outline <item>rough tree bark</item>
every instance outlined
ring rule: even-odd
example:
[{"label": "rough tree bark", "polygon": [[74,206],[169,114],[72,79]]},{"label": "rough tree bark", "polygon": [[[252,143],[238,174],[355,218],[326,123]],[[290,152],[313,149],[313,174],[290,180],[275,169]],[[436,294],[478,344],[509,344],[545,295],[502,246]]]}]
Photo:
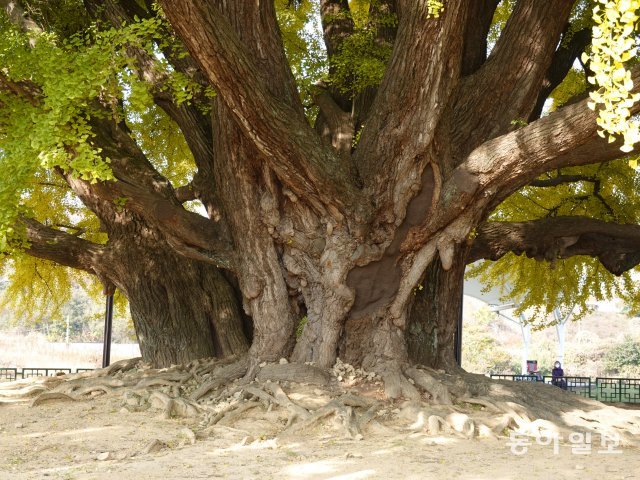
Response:
[{"label": "rough tree bark", "polygon": [[129,301],[132,318],[143,358],[158,367],[186,363],[195,359],[215,356],[220,357],[244,354],[248,348],[248,342],[245,336],[234,290],[219,270],[206,263],[184,258],[165,243],[159,241],[151,245],[137,245],[115,254],[121,261],[113,268],[111,277]]},{"label": "rough tree bark", "polygon": [[439,260],[434,261],[427,269],[425,276],[415,293],[415,299],[411,308],[406,331],[406,339],[409,357],[411,362],[449,371],[454,371],[456,367],[456,360],[454,356],[454,348],[458,320],[462,314],[462,305],[464,278],[464,272],[466,263],[464,254],[457,254],[455,263],[449,270],[445,270]]},{"label": "rough tree bark", "polygon": [[[127,196],[126,215],[134,216],[159,239],[156,247],[146,244],[138,254],[145,261],[131,276],[142,280],[145,264],[153,262],[155,248],[170,266],[204,279],[195,301],[185,300],[186,308],[196,310],[193,331],[202,331],[208,311],[197,307],[217,282],[214,272],[203,273],[201,262],[225,267],[237,276],[245,311],[254,319],[249,375],[254,375],[262,361],[286,357],[327,367],[339,356],[383,375],[389,397],[415,397],[417,391],[402,375],[408,364],[416,362],[452,371],[454,338],[465,264],[471,258],[496,258],[506,251],[528,252],[532,229],[513,224],[509,238],[494,234],[501,229],[484,223],[491,211],[509,195],[551,169],[606,161],[620,157],[619,143],[608,144],[597,136],[596,115],[580,100],[539,119],[541,99],[561,80],[586,42],[584,32],[559,48],[575,1],[519,0],[488,58],[487,37],[498,0],[448,0],[440,18],[429,18],[426,0],[383,0],[370,9],[372,25],[377,11],[396,14],[399,22],[386,25],[377,32],[376,41],[393,43],[393,51],[380,84],[351,96],[332,86],[320,89],[315,99],[320,112],[315,128],[308,124],[279,36],[274,1],[232,2],[221,0],[160,0],[164,12],[191,55],[174,67],[198,73],[197,78],[216,89],[211,120],[187,106],[174,106],[157,87],[154,92],[156,102],[182,129],[199,166],[192,186],[177,189],[155,171],[122,125],[96,121],[97,142],[110,158],[117,181],[94,186],[66,177],[74,192],[106,223],[122,216],[112,208],[115,197]],[[568,237],[538,247],[557,257],[559,243],[563,254],[596,254],[617,273],[637,265],[637,253],[624,225],[611,242],[618,250],[616,259],[606,257],[586,231],[567,243]],[[330,60],[353,30],[347,1],[320,1],[324,39]],[[161,288],[137,293],[138,284],[121,286],[147,306],[159,297],[162,311],[185,289],[179,274],[173,291],[163,295]],[[153,58],[134,51],[141,77],[162,85],[163,79],[154,77]],[[115,24],[128,15],[127,2],[106,2],[106,16]],[[209,220],[185,210],[180,202],[193,197],[201,199],[211,214]],[[298,339],[294,330],[304,313],[308,319]],[[166,249],[170,247],[193,263],[182,263]],[[353,143],[356,127],[360,133],[356,147]]]},{"label": "rough tree bark", "polygon": [[[198,168],[191,185],[175,188],[153,166],[133,137],[124,119],[113,120],[109,105],[96,102],[95,108],[103,108],[103,113],[92,118],[93,142],[110,161],[116,181],[91,184],[60,168],[55,171],[67,184],[69,188],[99,219],[109,239],[104,246],[80,238],[83,232],[78,230],[75,235],[44,225],[31,218],[21,218],[30,243],[26,253],[96,275],[105,285],[118,287],[128,299],[143,358],[157,367],[186,362],[203,357],[237,355],[247,352],[251,332],[245,332],[236,291],[219,266],[229,266],[224,226],[212,219],[217,215],[216,193],[200,187],[211,180],[212,136],[210,120],[193,104],[178,105],[164,87],[167,79],[156,66],[157,60],[139,47],[131,46],[127,50],[141,79],[147,81],[154,100],[182,131]],[[95,2],[88,0],[85,4],[89,16],[110,26],[118,27],[137,18],[151,18],[152,8],[119,1]],[[1,6],[20,29],[32,33],[44,31],[16,2],[3,2]],[[0,88],[35,105],[43,101],[41,90],[27,80],[25,84],[32,88],[12,89],[12,82],[2,83]],[[196,199],[202,200],[212,220],[183,209],[182,202]],[[178,58],[174,51],[166,50],[175,70],[185,73],[195,68],[190,59]],[[202,253],[216,243],[215,254]],[[127,207],[117,205],[116,199],[125,200]]]},{"label": "rough tree bark", "polygon": [[124,232],[121,224],[112,231],[108,245],[98,245],[61,231],[40,224],[31,219],[24,219],[30,244],[28,254],[96,275],[106,285],[114,285],[127,297],[143,359],[158,368],[188,362],[195,359],[214,356],[222,357],[243,354],[249,349],[234,289],[218,268],[207,263],[187,258],[179,254],[156,232],[147,227],[140,219],[129,218]]},{"label": "rough tree bark", "polygon": [[[582,34],[572,45],[557,49],[575,2],[519,0],[490,56],[486,57],[486,38],[497,1],[448,0],[440,19],[427,19],[427,2],[383,2],[386,11],[397,12],[399,23],[386,37],[396,43],[381,84],[367,96],[367,108],[360,108],[364,97],[347,98],[329,86],[316,97],[321,113],[315,130],[305,121],[277,32],[273,2],[259,0],[250,4],[162,0],[163,10],[217,94],[214,119],[216,183],[238,255],[236,266],[244,299],[254,319],[256,336],[250,353],[254,363],[291,354],[293,359],[331,366],[337,356],[383,374],[390,397],[415,395],[401,371],[411,361],[452,370],[455,326],[460,311],[464,269],[473,240],[471,234],[503,199],[551,168],[597,162],[620,156],[596,136],[595,114],[581,101],[535,121],[540,96],[566,74],[566,66],[585,44]],[[322,1],[323,30],[330,58],[354,28],[348,17],[348,1]],[[293,337],[297,303],[303,303],[308,319],[298,340]],[[365,124],[356,149],[349,152],[354,126]],[[532,118],[532,123],[517,130],[513,120]],[[496,251],[485,249],[489,258]]]}]

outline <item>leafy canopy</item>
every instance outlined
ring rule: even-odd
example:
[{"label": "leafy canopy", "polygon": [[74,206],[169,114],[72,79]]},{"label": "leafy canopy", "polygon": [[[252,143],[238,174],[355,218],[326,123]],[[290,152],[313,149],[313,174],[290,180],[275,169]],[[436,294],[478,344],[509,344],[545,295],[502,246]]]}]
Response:
[{"label": "leafy canopy", "polygon": [[613,142],[617,136],[622,136],[625,144],[620,148],[625,152],[631,152],[635,143],[640,142],[640,122],[631,119],[630,109],[640,98],[640,94],[630,92],[634,87],[630,72],[625,65],[636,56],[637,51],[635,25],[639,18],[636,13],[640,6],[640,0],[599,0],[593,10],[594,27],[591,55],[584,53],[582,59],[594,73],[587,79],[599,89],[589,92],[592,101],[588,105],[594,110],[599,107],[598,125],[602,128],[598,133],[604,138],[606,133],[610,134],[609,140]]},{"label": "leafy canopy", "polygon": [[[46,31],[22,32],[0,13],[0,82],[13,87],[0,89],[0,246],[0,250],[12,254],[0,260],[1,266],[12,281],[11,298],[42,298],[21,307],[46,308],[48,290],[65,291],[74,283],[83,284],[70,269],[56,270],[52,264],[20,254],[26,243],[15,225],[20,213],[57,228],[82,230],[82,237],[101,244],[108,241],[95,215],[78,200],[56,172],[60,170],[93,182],[112,179],[109,160],[94,142],[91,120],[106,116],[125,121],[152,164],[176,186],[187,183],[195,173],[192,155],[176,125],[153,103],[152,86],[138,75],[127,46],[138,46],[155,59],[154,69],[169,80],[161,86],[179,102],[197,102],[201,87],[191,78],[172,69],[163,52],[185,55],[160,12],[117,28],[94,23],[85,16],[81,0],[25,1],[29,13]],[[330,61],[325,54],[319,22],[319,0],[275,0],[286,53],[310,118],[314,119],[313,88],[321,79],[352,98],[380,82],[393,46],[380,40],[380,29],[397,26],[396,16],[382,13],[372,20],[369,15],[376,1],[350,0],[350,16],[354,26],[353,34],[347,37]],[[637,0],[585,0],[577,3],[564,43],[577,30],[594,27],[595,41],[587,60],[598,88],[590,94],[600,113],[599,127],[614,137],[621,135],[628,146],[636,137],[627,114],[632,96],[627,66],[634,61],[636,32],[631,24],[636,22]],[[494,220],[528,220],[556,215],[581,214],[621,222],[638,223],[638,175],[624,160],[604,165],[566,169],[545,177],[571,172],[600,180],[598,195],[594,195],[594,181],[577,182],[551,189],[525,188],[507,200],[493,215]],[[496,283],[510,282],[524,307],[536,306],[543,312],[562,302],[577,302],[585,309],[589,295],[604,298],[617,294],[633,303],[639,298],[630,274],[618,279],[610,275],[595,259],[576,257],[549,264],[511,255],[498,262],[487,263],[473,271]],[[552,95],[554,109],[560,107],[576,95],[592,88],[584,72],[574,68]],[[495,43],[516,1],[502,0],[495,14],[489,44]],[[430,17],[437,17],[447,2],[429,1]]]},{"label": "leafy canopy", "polygon": [[28,245],[17,221],[20,215],[32,217],[44,224],[76,234],[96,243],[106,243],[108,239],[95,215],[78,200],[59,173],[64,172],[91,182],[113,180],[109,159],[94,142],[91,120],[108,117],[126,121],[134,137],[156,169],[176,184],[186,183],[194,173],[193,157],[179,129],[152,101],[151,86],[136,76],[128,48],[132,45],[143,49],[156,60],[154,68],[168,80],[162,86],[179,103],[192,101],[201,88],[194,80],[172,69],[159,50],[164,49],[176,55],[185,55],[180,43],[171,35],[161,14],[116,28],[93,23],[77,12],[86,12],[80,0],[62,0],[55,2],[28,2],[28,11],[46,30],[22,31],[0,11],[0,155],[0,252],[0,271],[11,283],[1,298],[15,309],[36,318],[58,314],[60,305],[68,300],[73,285],[80,285],[97,298],[101,294],[85,273],[57,266],[50,262],[27,256],[23,251]]}]

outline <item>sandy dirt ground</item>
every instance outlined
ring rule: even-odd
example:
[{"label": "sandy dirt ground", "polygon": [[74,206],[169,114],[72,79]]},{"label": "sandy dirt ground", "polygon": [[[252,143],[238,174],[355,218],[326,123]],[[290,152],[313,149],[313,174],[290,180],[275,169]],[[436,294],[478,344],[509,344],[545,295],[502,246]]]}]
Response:
[{"label": "sandy dirt ground", "polygon": [[562,441],[555,453],[553,444],[541,445],[533,441],[524,455],[512,454],[508,438],[470,440],[452,437],[433,437],[409,432],[400,426],[369,433],[361,441],[337,437],[326,425],[304,435],[275,438],[261,433],[260,418],[250,416],[231,427],[217,426],[204,438],[193,438],[193,432],[198,430],[195,419],[165,419],[152,410],[131,413],[122,409],[120,397],[112,396],[71,403],[54,403],[31,407],[25,404],[0,404],[0,480],[58,479],[63,480],[84,479],[153,480],[225,478],[230,479],[330,479],[339,480],[374,479],[492,479],[640,479],[640,450],[618,447],[615,454],[598,452],[601,447],[597,439],[592,439],[591,453],[577,454],[571,450],[577,445]]}]

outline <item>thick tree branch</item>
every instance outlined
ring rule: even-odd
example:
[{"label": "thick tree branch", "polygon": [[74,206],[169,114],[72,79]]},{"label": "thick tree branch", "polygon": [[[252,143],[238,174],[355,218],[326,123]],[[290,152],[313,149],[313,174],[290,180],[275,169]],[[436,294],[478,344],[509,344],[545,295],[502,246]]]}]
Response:
[{"label": "thick tree branch", "polygon": [[78,237],[86,233],[87,229],[84,227],[80,227],[72,225],[66,224],[57,223],[53,226],[55,227],[73,231],[72,235]]},{"label": "thick tree branch", "polygon": [[535,180],[529,183],[529,186],[542,188],[553,187],[563,184],[572,183],[583,182],[587,182],[594,183],[600,181],[596,177],[584,175],[576,175],[558,174],[557,176],[549,178]]},{"label": "thick tree branch", "polygon": [[511,251],[517,255],[525,253],[528,257],[552,262],[558,259],[579,255],[586,255],[598,258],[606,269],[617,276],[640,264],[640,225],[630,224],[618,224],[585,217],[555,217],[527,222],[487,222],[479,227],[467,259],[468,264],[480,259],[497,260]]},{"label": "thick tree branch", "polygon": [[[433,235],[451,224],[451,219],[456,219],[465,212],[469,225],[484,218],[505,199],[519,189],[529,184],[545,172],[560,168],[605,162],[625,156],[620,150],[622,141],[610,143],[598,135],[597,113],[587,108],[588,98],[574,104],[566,106],[520,129],[485,142],[473,151],[462,164],[455,169],[443,184],[438,203],[433,210],[434,214],[428,225],[413,231],[406,248],[410,250],[425,244]],[[640,68],[636,67],[631,71],[634,82],[634,92],[639,90]],[[463,228],[457,230],[456,237],[459,241],[466,233]],[[640,103],[631,108],[632,115],[640,112]]]},{"label": "thick tree branch", "polygon": [[573,34],[573,35],[566,45],[561,45],[555,53],[551,64],[546,74],[542,84],[542,88],[539,94],[538,99],[529,118],[529,122],[533,121],[541,116],[546,101],[554,89],[560,85],[573,65],[591,41],[591,28],[586,28]]},{"label": "thick tree branch", "polygon": [[615,220],[616,216],[615,212],[601,193],[602,180],[596,176],[576,175],[569,175],[559,174],[555,177],[535,180],[528,185],[530,187],[547,188],[569,183],[585,182],[593,184],[593,190],[591,194],[581,195],[573,197],[569,197],[564,199],[554,207],[549,209],[550,215],[555,215],[562,205],[570,202],[585,201],[593,197],[597,199],[607,211],[610,217]]},{"label": "thick tree branch", "polygon": [[[184,252],[198,252],[197,259],[201,260],[204,255],[213,263],[225,268],[232,268],[232,263],[229,244],[224,240],[216,222],[184,209],[167,179],[158,173],[146,158],[136,143],[122,126],[110,120],[92,119],[92,126],[95,133],[94,141],[102,150],[102,154],[110,158],[112,170],[118,181],[112,182],[102,182],[92,185],[70,175],[65,175],[67,181],[84,202],[95,212],[101,212],[112,219],[122,214],[120,210],[126,209],[140,216],[163,232],[174,246],[181,245]],[[124,207],[118,207],[117,201],[125,201]]]},{"label": "thick tree branch", "polygon": [[186,210],[173,199],[168,199],[120,179],[116,182],[110,182],[102,186],[106,194],[119,195],[126,199],[126,208],[131,211],[141,216],[164,233],[168,241],[176,250],[198,260],[208,259],[209,263],[213,263],[222,268],[233,269],[233,262],[231,248],[222,235],[215,222],[196,213]]},{"label": "thick tree branch", "polygon": [[[196,197],[201,200],[209,212],[216,210],[217,202],[213,176],[214,155],[211,118],[202,112],[195,103],[186,103],[178,104],[166,89],[166,84],[168,79],[166,75],[159,76],[155,67],[155,59],[139,52],[137,56],[140,76],[151,84],[151,91],[154,102],[174,121],[182,133],[194,159],[197,169],[191,188]],[[198,67],[189,59],[177,59],[171,63],[176,70],[190,76],[194,75],[193,69]],[[201,98],[197,102],[209,101]],[[171,58],[170,54],[165,54],[167,58]]]},{"label": "thick tree branch", "polygon": [[[551,1],[519,0],[514,9],[489,58],[490,62],[499,64],[498,70],[508,72],[517,67],[526,66],[521,62],[526,61],[527,67],[532,68],[531,62],[536,59],[541,60],[553,52],[564,29],[574,4],[574,0],[555,0]],[[494,65],[487,65],[487,74],[492,76],[498,73]],[[518,75],[525,74],[530,72],[522,72]],[[520,54],[523,58],[518,58]],[[545,68],[542,73],[546,72]]]},{"label": "thick tree branch", "polygon": [[475,74],[465,77],[458,92],[452,113],[450,142],[459,150],[456,154],[460,162],[474,148],[489,139],[513,129],[512,121],[527,120],[537,100],[546,73],[551,63],[553,55],[570,14],[574,0],[519,0],[498,41],[486,62]]},{"label": "thick tree branch", "polygon": [[107,233],[116,233],[121,229],[126,229],[130,215],[139,217],[162,233],[175,250],[188,257],[201,261],[205,260],[222,268],[233,269],[234,262],[229,243],[223,237],[216,223],[198,214],[184,209],[174,196],[168,198],[156,192],[150,191],[136,183],[130,183],[125,179],[119,178],[114,168],[117,180],[92,184],[68,174],[64,175],[68,183],[84,204],[100,217],[107,228]]},{"label": "thick tree branch", "polygon": [[[376,44],[386,48],[394,45],[397,33],[397,23],[388,21],[397,16],[397,4],[396,0],[380,0],[370,3],[370,21],[375,25],[376,31]],[[366,122],[370,113],[372,105],[377,95],[378,85],[370,86],[357,94],[353,101],[353,121],[356,131],[360,129]]]},{"label": "thick tree branch", "polygon": [[175,194],[176,198],[180,203],[184,203],[188,201],[192,201],[197,199],[197,197],[193,184],[189,182],[189,184],[175,188]]},{"label": "thick tree branch", "polygon": [[32,106],[39,106],[41,99],[41,91],[37,86],[30,82],[22,80],[23,81],[16,81],[12,80],[5,75],[5,73],[0,71],[0,90],[7,92],[29,102]]},{"label": "thick tree branch", "polygon": [[[320,110],[314,128],[328,144],[334,146],[345,159],[351,154],[353,140],[347,140],[347,136],[353,137],[356,131],[364,125],[377,92],[377,85],[369,86],[358,92],[354,92],[349,80],[339,88],[335,85],[328,85],[323,92],[323,97],[329,96],[342,112],[326,111],[327,100],[315,98]],[[335,74],[335,57],[340,51],[345,41],[354,33],[355,28],[347,0],[324,0],[321,4],[321,15],[324,38],[328,56],[330,78]],[[382,49],[388,49],[393,45],[397,30],[394,20],[397,16],[395,0],[379,0],[370,3],[369,10],[368,28],[375,32],[375,45]],[[336,117],[341,117],[345,121],[335,122]]]},{"label": "thick tree branch", "polygon": [[[313,99],[320,110],[315,122],[314,129],[326,143],[332,145],[346,161],[350,161],[351,145],[354,133],[353,122],[351,117],[352,103],[349,85],[343,85],[341,90],[334,85],[321,85]],[[323,37],[329,62],[329,75],[333,77],[335,70],[334,56],[340,51],[345,40],[354,33],[354,25],[347,0],[320,0],[320,14],[323,31]]]},{"label": "thick tree branch", "polygon": [[115,169],[117,181],[101,182],[93,184],[68,174],[62,174],[73,190],[87,207],[95,213],[102,221],[110,235],[126,231],[132,216],[142,220],[148,225],[153,227],[163,234],[167,242],[178,252],[190,258],[214,264],[222,268],[233,269],[234,261],[230,246],[221,233],[216,223],[204,217],[183,208],[174,196],[168,198],[119,177]]},{"label": "thick tree branch", "polygon": [[103,257],[105,253],[105,247],[91,242],[70,234],[44,225],[33,219],[22,217],[19,220],[26,229],[29,245],[25,250],[29,255],[51,261],[69,267],[86,271],[93,274],[101,268]]},{"label": "thick tree branch", "polygon": [[331,144],[342,158],[348,161],[351,153],[354,133],[354,126],[352,116],[350,112],[346,112],[338,105],[332,92],[322,86],[317,86],[317,90],[314,96],[314,101],[319,108],[321,114],[317,120],[315,127],[316,131]]},{"label": "thick tree branch", "polygon": [[487,38],[492,22],[494,14],[500,0],[474,0],[472,4],[465,33],[463,62],[462,69],[462,75],[465,76],[472,74],[480,68],[486,60],[488,43]]},{"label": "thick tree branch", "polygon": [[[428,18],[427,2],[399,2],[399,25],[392,56],[371,109],[371,113],[363,130],[355,154],[355,160],[365,185],[370,190],[379,210],[393,211],[399,219],[403,216],[406,209],[406,191],[415,187],[426,165],[430,160],[428,149],[439,121],[459,80],[462,64],[464,31],[471,1],[450,0],[439,19]],[[403,183],[413,180],[411,186]]]},{"label": "thick tree branch", "polygon": [[[597,113],[588,108],[588,98],[579,102],[562,108],[520,129],[487,142],[473,152],[465,163],[465,168],[478,175],[480,185],[498,184],[503,188],[519,188],[531,182],[544,172],[557,168],[604,162],[625,156],[620,150],[621,141],[610,143],[598,135]],[[635,86],[633,92],[639,91],[640,68],[636,67],[631,71]],[[636,103],[630,110],[633,115],[640,111],[640,104]]]},{"label": "thick tree branch", "polygon": [[246,135],[255,145],[281,181],[301,199],[320,211],[328,210],[338,217],[343,217],[355,202],[356,193],[350,167],[321,142],[319,137],[307,123],[284,54],[278,31],[273,3],[265,0],[249,3],[207,2],[164,0],[161,3],[172,24]]},{"label": "thick tree branch", "polygon": [[320,13],[324,40],[329,60],[340,50],[342,42],[352,34],[354,29],[354,24],[352,19],[348,0],[320,0]]},{"label": "thick tree branch", "polygon": [[[213,186],[213,176],[214,152],[212,142],[212,128],[210,116],[204,114],[195,103],[186,103],[178,104],[167,90],[166,86],[168,79],[167,75],[160,74],[157,68],[155,68],[156,60],[138,50],[137,56],[140,77],[149,83],[154,103],[160,107],[176,124],[180,130],[192,154],[197,168],[197,172],[192,186],[197,198],[201,199],[209,210],[213,209],[216,202]],[[180,67],[175,69],[180,71]]]},{"label": "thick tree branch", "polygon": [[[329,62],[329,73],[331,77],[334,73],[335,69],[334,62],[334,58],[340,51],[345,40],[353,34],[355,26],[351,14],[348,0],[320,0],[320,14],[323,31],[323,37]],[[343,91],[333,87],[329,90],[335,102],[341,109],[347,112],[351,112],[351,98],[349,93],[344,90],[350,90],[349,85],[344,85]],[[322,123],[321,118],[319,123]]]}]

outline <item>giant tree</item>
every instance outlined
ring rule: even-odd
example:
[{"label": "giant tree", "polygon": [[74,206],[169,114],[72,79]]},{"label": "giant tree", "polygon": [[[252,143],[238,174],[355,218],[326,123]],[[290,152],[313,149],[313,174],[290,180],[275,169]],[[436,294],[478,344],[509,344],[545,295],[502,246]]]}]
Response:
[{"label": "giant tree", "polygon": [[[148,52],[158,34],[151,25],[140,23],[127,30],[123,26],[135,14],[121,7],[105,9],[98,3],[61,2],[3,2],[0,88],[1,156],[3,167],[3,242],[11,260],[10,276],[24,278],[26,272],[50,289],[52,303],[70,287],[69,275],[54,271],[47,265],[29,260],[24,254],[91,274],[101,281],[107,294],[117,287],[127,297],[144,359],[161,366],[213,355],[243,354],[248,347],[232,276],[228,278],[207,256],[203,262],[198,245],[210,247],[210,223],[202,216],[183,208],[182,203],[200,196],[199,184],[210,174],[208,164],[212,148],[209,121],[196,100],[187,105],[178,98],[178,92],[185,94],[186,87],[167,88],[168,82],[180,83],[179,69],[189,69],[187,61],[176,60],[174,73]],[[136,87],[146,81],[148,100],[130,93],[124,107],[122,90]],[[167,53],[179,55],[167,39]],[[171,181],[185,183],[183,190],[175,189]],[[212,198],[214,194],[203,190],[201,199]],[[201,164],[195,177],[189,168]],[[35,298],[26,298],[26,303],[35,304]],[[145,105],[136,110],[135,101]],[[7,294],[20,293],[13,287]],[[94,35],[87,30],[93,23]],[[150,15],[140,8],[141,15]]]},{"label": "giant tree", "polygon": [[[389,395],[411,394],[413,388],[401,378],[401,366],[411,361],[453,369],[453,340],[465,264],[475,242],[492,241],[480,225],[497,205],[547,171],[620,158],[620,143],[608,143],[597,135],[596,114],[587,107],[588,100],[576,101],[541,118],[540,102],[562,79],[582,49],[563,37],[574,12],[574,1],[518,1],[487,57],[487,40],[498,1],[448,1],[438,18],[429,18],[430,2],[372,2],[368,9],[372,24],[380,14],[395,14],[398,22],[381,22],[374,42],[394,44],[380,82],[350,96],[348,88],[319,86],[314,96],[320,110],[315,129],[307,123],[283,50],[272,3],[189,2],[168,0],[160,2],[169,20],[216,91],[213,120],[216,149],[213,162],[223,210],[229,220],[236,254],[236,272],[255,324],[252,354],[255,359],[273,359],[291,352],[295,319],[287,308],[288,290],[297,290],[304,300],[308,319],[292,351],[293,359],[331,366],[337,355],[383,374]],[[320,5],[329,64],[354,32],[350,2],[322,1]],[[600,253],[585,246],[599,226],[573,219],[583,230],[559,223],[558,257],[572,246],[581,253]],[[637,265],[637,226],[620,226],[628,240],[612,270],[617,272]],[[419,315],[411,315],[415,290],[421,285],[429,293],[428,304]],[[494,243],[510,237],[492,235]],[[604,234],[618,236],[611,227]]]},{"label": "giant tree", "polygon": [[[434,16],[435,2],[392,0],[364,1],[244,2],[161,0],[161,13],[136,2],[102,2],[93,15],[116,26],[123,14],[135,19],[165,17],[188,51],[177,53],[163,41],[141,48],[134,35],[123,43],[128,63],[121,69],[151,85],[177,73],[197,98],[177,105],[153,99],[179,125],[196,163],[191,186],[177,189],[139,154],[131,136],[118,113],[128,107],[126,92],[113,95],[103,108],[112,108],[90,124],[93,133],[85,143],[103,149],[91,157],[91,168],[67,167],[79,153],[72,148],[49,162],[88,204],[90,188],[122,214],[141,217],[175,254],[226,269],[237,279],[244,309],[254,322],[249,374],[254,374],[261,363],[283,357],[330,367],[337,357],[382,374],[390,397],[417,395],[402,371],[410,362],[454,370],[453,346],[466,263],[479,258],[499,258],[509,251],[551,260],[579,254],[597,256],[607,270],[620,275],[640,262],[637,213],[604,220],[563,213],[540,220],[487,222],[490,214],[514,193],[537,182],[565,184],[565,170],[619,159],[622,142],[602,140],[589,100],[578,96],[543,116],[545,102],[590,43],[590,3],[565,0],[473,1],[451,0]],[[283,12],[316,6],[320,15],[327,66],[322,79],[311,85],[312,68],[299,51],[310,28],[302,22],[297,35],[288,30]],[[27,102],[37,102],[39,91],[29,76],[12,72],[7,76],[8,90]],[[209,212],[209,219],[189,212],[179,203],[180,195],[201,200]],[[98,170],[93,184],[91,175],[108,155],[115,180]],[[152,67],[159,61],[171,64],[167,70]],[[135,243],[137,231],[122,237]],[[196,108],[206,104],[209,115]],[[77,180],[85,172],[89,181]]]}]

